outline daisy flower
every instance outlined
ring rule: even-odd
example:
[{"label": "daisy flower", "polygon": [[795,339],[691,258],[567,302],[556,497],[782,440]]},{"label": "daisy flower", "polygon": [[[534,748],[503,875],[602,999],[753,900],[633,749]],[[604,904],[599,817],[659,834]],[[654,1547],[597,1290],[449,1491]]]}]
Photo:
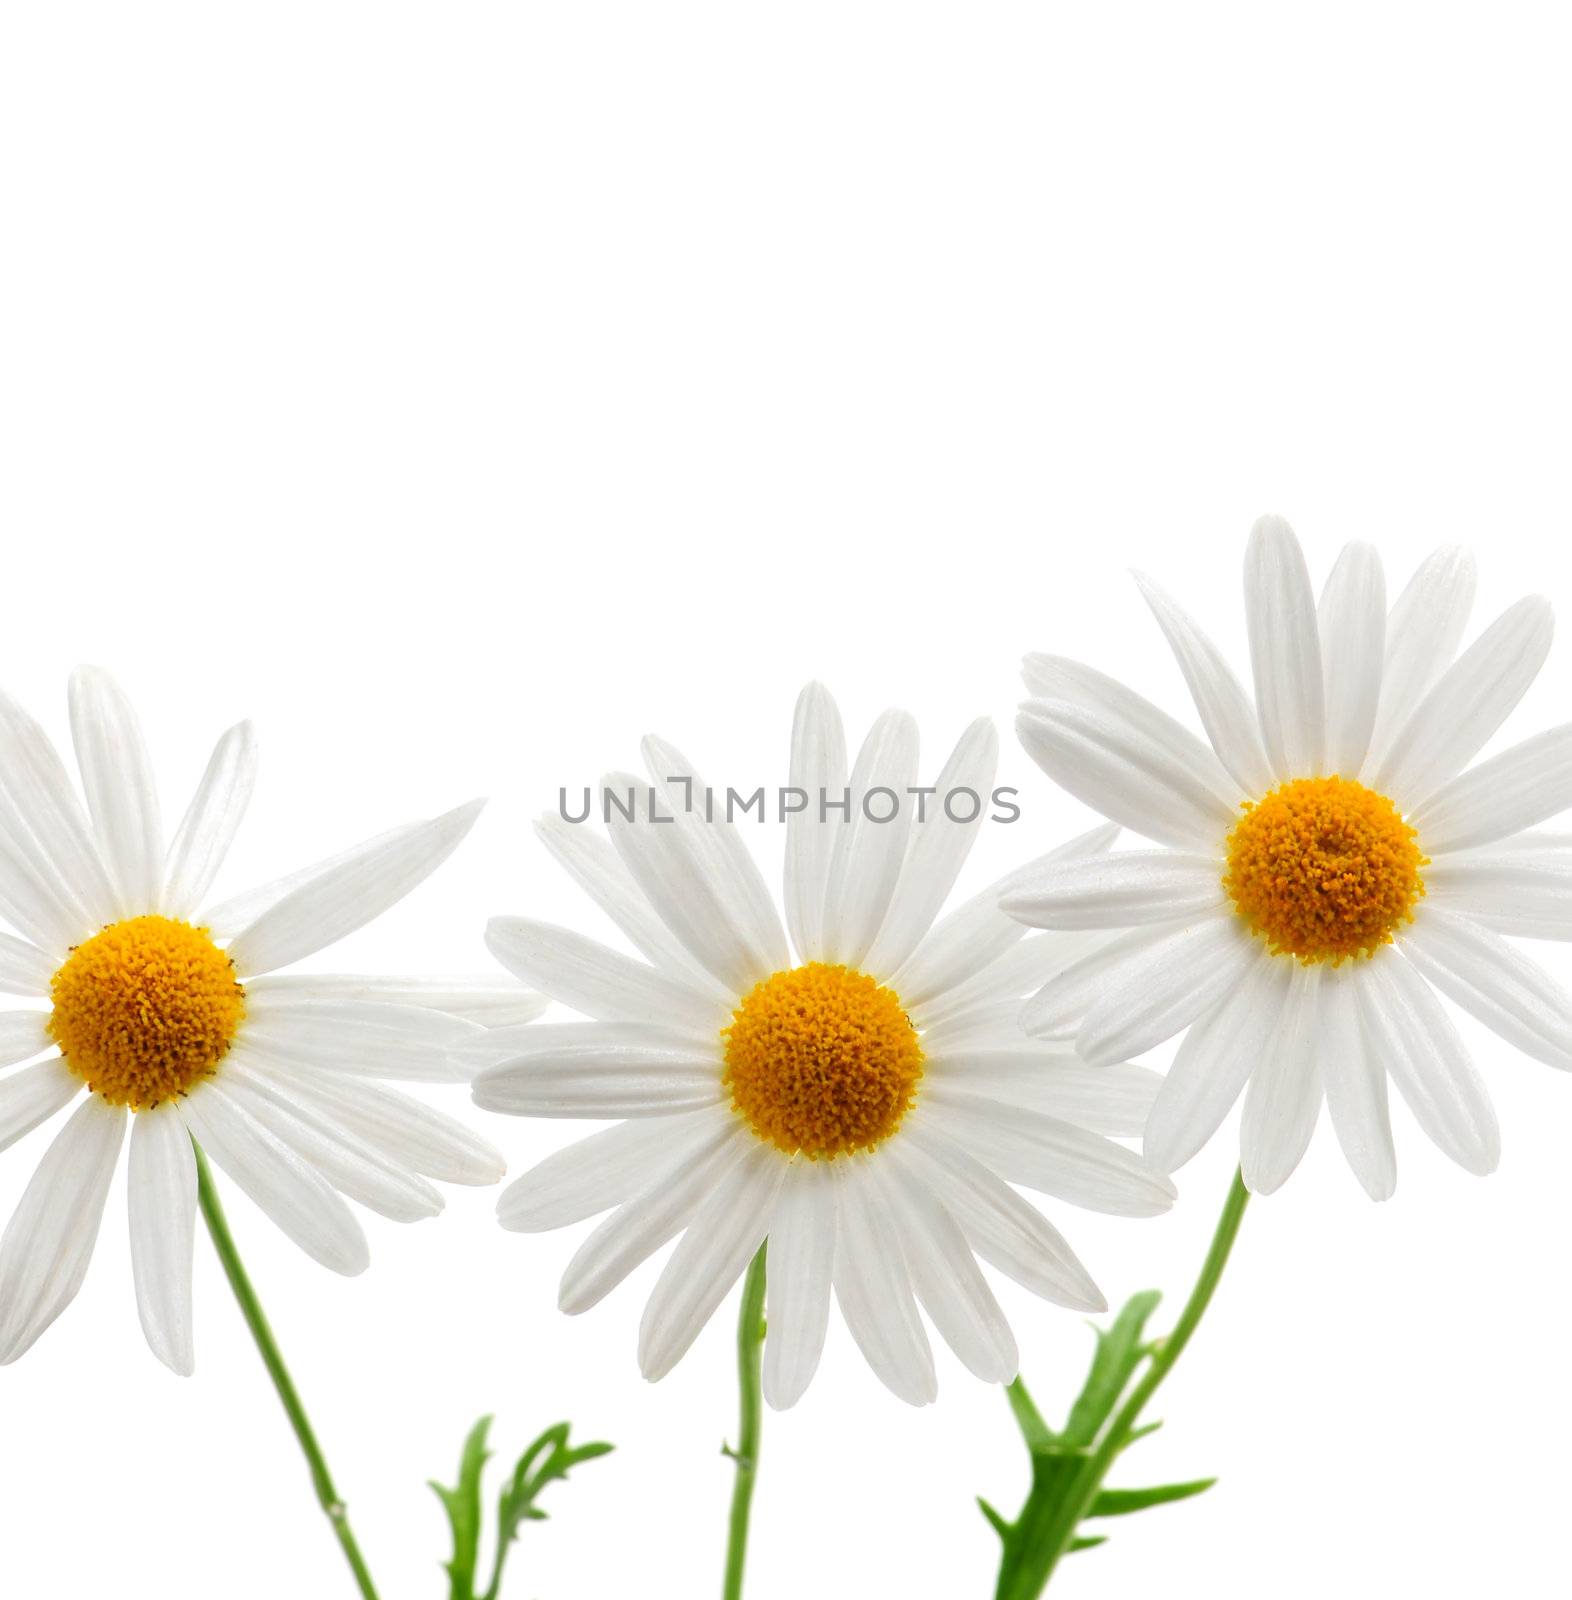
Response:
[{"label": "daisy flower", "polygon": [[[1022,997],[1087,947],[1079,935],[1031,936],[999,911],[996,884],[936,921],[975,839],[979,821],[945,795],[989,796],[998,752],[990,722],[972,724],[930,789],[917,792],[918,732],[909,714],[890,710],[876,722],[849,770],[840,714],[826,690],[810,684],[795,709],[788,794],[804,801],[787,819],[784,924],[738,830],[681,752],[658,738],[643,742],[649,780],[614,773],[600,790],[611,843],[590,828],[547,817],[538,827],[543,842],[639,952],[639,960],[569,930],[519,918],[493,920],[487,941],[508,970],[591,1020],[504,1030],[459,1051],[482,1068],[472,1086],[477,1105],[518,1116],[615,1120],[615,1125],[555,1154],[504,1190],[498,1217],[514,1231],[551,1230],[610,1210],[570,1260],[560,1288],[562,1310],[584,1312],[655,1251],[681,1234],[648,1299],[638,1340],[641,1369],[653,1381],[672,1369],[767,1238],[769,1266],[764,1392],[776,1408],[799,1399],[820,1360],[832,1294],[871,1368],[903,1400],[926,1404],[936,1393],[934,1365],[919,1306],[964,1363],[986,1381],[1008,1381],[1017,1371],[1016,1345],[976,1257],[1061,1305],[1101,1309],[1103,1298],[1058,1233],[1011,1187],[1016,1183],[1093,1210],[1142,1217],[1168,1208],[1173,1186],[1111,1137],[1140,1129],[1156,1076],[1122,1063],[1095,1068],[1024,1038],[1016,1023]],[[1075,862],[1102,856],[1118,830],[1103,828],[1044,859]]]},{"label": "daisy flower", "polygon": [[1,1014],[0,1149],[75,1105],[39,1163],[0,1242],[0,1361],[19,1358],[72,1300],[84,1279],[127,1131],[130,1243],[140,1321],[153,1352],[178,1373],[192,1371],[191,1272],[198,1171],[193,1139],[288,1236],[322,1264],[350,1275],[368,1264],[367,1240],[342,1195],[401,1222],[436,1214],[443,1201],[428,1179],[481,1185],[501,1178],[502,1158],[464,1126],[376,1079],[451,1080],[450,1048],[491,1024],[535,1015],[543,1002],[495,984],[279,973],[378,916],[423,881],[468,833],[480,803],[392,831],[303,871],[212,907],[206,900],[253,791],[257,748],[249,723],[225,732],[167,849],[148,755],[132,706],[107,673],[84,667],[70,679],[71,726],[86,810],[48,736],[18,705],[0,693],[0,913],[18,936],[0,934],[0,991],[34,1002]]},{"label": "daisy flower", "polygon": [[1072,794],[1160,847],[1042,868],[1004,897],[1005,909],[1033,927],[1102,932],[1107,943],[1049,981],[1024,1009],[1026,1031],[1045,1040],[1071,1041],[1090,1064],[1126,1058],[1185,1034],[1146,1124],[1145,1154],[1170,1172],[1202,1148],[1243,1092],[1240,1164],[1250,1189],[1267,1193],[1284,1183],[1308,1146],[1324,1099],[1346,1159],[1371,1197],[1389,1197],[1397,1175],[1387,1096],[1389,1078],[1426,1134],[1455,1162],[1480,1175],[1497,1165],[1500,1138],[1488,1094],[1436,990],[1527,1054],[1556,1067],[1572,1067],[1572,997],[1502,936],[1572,937],[1572,852],[1557,838],[1525,831],[1572,804],[1572,725],[1555,728],[1470,767],[1533,681],[1549,649],[1553,617],[1544,598],[1519,600],[1458,655],[1475,588],[1471,558],[1444,548],[1424,563],[1388,613],[1381,562],[1367,544],[1348,545],[1316,602],[1299,542],[1282,519],[1263,518],[1252,531],[1244,566],[1255,704],[1202,630],[1152,581],[1137,578],[1189,686],[1211,748],[1149,702],[1091,668],[1049,655],[1028,658],[1019,736],[1037,763]]}]

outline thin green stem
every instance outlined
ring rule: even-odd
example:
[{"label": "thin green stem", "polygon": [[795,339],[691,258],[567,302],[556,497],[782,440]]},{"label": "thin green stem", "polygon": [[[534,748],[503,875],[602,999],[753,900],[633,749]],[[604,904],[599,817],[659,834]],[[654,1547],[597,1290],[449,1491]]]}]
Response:
[{"label": "thin green stem", "polygon": [[312,1427],[253,1286],[239,1256],[212,1178],[205,1154],[193,1140],[198,1174],[198,1195],[200,1208],[231,1288],[306,1459],[319,1505],[329,1520],[357,1584],[362,1600],[378,1600],[377,1593]]},{"label": "thin green stem", "polygon": [[762,1353],[765,1331],[766,1246],[762,1245],[749,1266],[745,1280],[737,1336],[737,1356],[740,1405],[738,1448],[726,1451],[735,1462],[736,1473],[731,1504],[723,1600],[741,1600],[752,1497],[756,1481],[762,1417],[761,1382]]}]

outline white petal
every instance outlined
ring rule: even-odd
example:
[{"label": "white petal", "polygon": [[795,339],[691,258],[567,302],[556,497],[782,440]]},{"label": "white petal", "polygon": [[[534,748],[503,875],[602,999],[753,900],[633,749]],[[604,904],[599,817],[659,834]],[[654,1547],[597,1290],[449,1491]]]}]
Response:
[{"label": "white petal", "polygon": [[1326,763],[1329,771],[1351,779],[1358,774],[1367,755],[1380,697],[1385,645],[1386,607],[1384,574],[1378,553],[1367,543],[1352,543],[1345,547],[1325,584],[1318,608],[1319,632],[1323,665],[1326,724]]},{"label": "white petal", "polygon": [[187,810],[172,841],[164,864],[162,904],[170,916],[188,919],[204,899],[222,865],[249,804],[256,779],[258,750],[254,727],[247,721],[229,728],[218,741]]},{"label": "white petal", "polygon": [[20,1010],[0,1011],[0,1068],[29,1059],[53,1047],[53,1041],[47,1027],[49,1013],[39,1010]]},{"label": "white petal", "polygon": [[220,1079],[210,1079],[177,1104],[188,1129],[207,1154],[293,1242],[322,1265],[345,1275],[357,1275],[369,1264],[369,1250],[360,1224],[328,1182],[263,1126],[225,1090]]},{"label": "white petal", "polygon": [[33,997],[47,997],[56,963],[35,945],[25,940],[0,933],[0,992]]},{"label": "white petal", "polygon": [[333,943],[377,917],[408,894],[445,861],[470,830],[484,802],[477,801],[364,846],[346,860],[284,896],[235,937],[227,951],[242,977],[282,968]]},{"label": "white petal", "polygon": [[1176,1194],[1172,1184],[1135,1154],[1110,1140],[1055,1118],[973,1094],[947,1090],[933,1108],[934,1124],[1009,1182],[1018,1183],[1091,1210],[1122,1216],[1153,1216],[1169,1210]]},{"label": "white petal", "polygon": [[177,1374],[189,1376],[194,1369],[192,1326],[192,1272],[194,1225],[197,1200],[197,1170],[190,1137],[174,1104],[170,1103],[139,1113],[134,1117],[128,1164],[128,1197],[131,1258],[141,1327],[153,1353]]},{"label": "white petal", "polygon": [[104,1205],[123,1139],[127,1113],[92,1094],[84,1100],[43,1155],[0,1241],[0,1363],[9,1363],[23,1355],[73,1299],[83,1283],[99,1231]]},{"label": "white petal", "polygon": [[125,915],[133,915],[159,904],[162,873],[163,843],[161,816],[152,769],[138,719],[127,697],[109,673],[95,667],[80,667],[71,675],[69,696],[72,733],[83,784],[102,855],[116,889],[119,909]]},{"label": "white petal", "polygon": [[630,1023],[537,1024],[524,1031],[510,1060],[479,1072],[472,1085],[473,1100],[481,1108],[513,1115],[578,1118],[614,1118],[662,1115],[720,1103],[725,1097],[718,1040],[709,1046],[686,1035]]},{"label": "white petal", "polygon": [[1535,1059],[1563,1070],[1572,1070],[1572,998],[1543,969],[1492,932],[1455,913],[1427,903],[1401,938],[1399,947],[1425,979],[1507,1041]]},{"label": "white petal", "polygon": [[1370,745],[1369,764],[1373,767],[1383,757],[1393,735],[1404,726],[1426,691],[1454,660],[1472,607],[1475,588],[1475,566],[1471,554],[1458,546],[1438,549],[1420,566],[1392,608],[1388,619],[1380,704]]},{"label": "white petal", "polygon": [[0,1079],[0,1150],[7,1148],[70,1103],[84,1087],[83,1082],[67,1067],[60,1056],[56,1055]]},{"label": "white petal", "polygon": [[690,1221],[684,1235],[664,1267],[646,1305],[639,1329],[639,1364],[646,1379],[657,1382],[676,1365],[763,1243],[786,1165],[776,1152],[757,1143],[717,1184]]},{"label": "white petal", "polygon": [[1012,1027],[1019,1027],[1022,999],[1040,989],[1079,960],[1112,941],[1104,933],[1034,933],[1018,941],[981,970],[929,1002],[908,1007],[916,1024],[923,1029],[962,1034],[991,1015],[1007,1018]]},{"label": "white petal", "polygon": [[1411,818],[1426,852],[1430,857],[1489,844],[1528,829],[1572,806],[1572,724],[1565,724],[1529,739],[1467,770],[1435,792]]},{"label": "white petal", "polygon": [[1117,1137],[1140,1137],[1162,1078],[1150,1069],[1127,1063],[1090,1067],[1072,1052],[1050,1050],[1026,1040],[1026,1048],[928,1056],[925,1065],[933,1095],[948,1087],[969,1090],[1040,1112],[1096,1133]]},{"label": "white petal", "polygon": [[1021,709],[1016,726],[1024,747],[1041,768],[1071,793],[1106,816],[1158,842],[1183,847],[1214,848],[1232,825],[1240,793],[1212,751],[1172,717],[1117,681],[1085,665],[1059,657],[1029,655],[1024,673],[1034,695]]},{"label": "white petal", "polygon": [[823,920],[830,865],[837,825],[821,807],[821,798],[839,796],[848,786],[848,765],[845,738],[838,706],[823,684],[809,683],[801,692],[794,712],[789,773],[789,785],[807,797],[801,808],[788,815],[784,888],[787,924],[795,950],[803,962],[820,958],[823,953]]},{"label": "white petal", "polygon": [[333,1001],[344,1000],[429,1009],[486,1027],[521,1025],[537,1019],[549,1005],[548,998],[503,979],[343,974],[274,973],[251,979],[246,986],[248,997],[276,997],[283,1001]]},{"label": "white petal", "polygon": [[1240,980],[1254,961],[1266,958],[1264,946],[1252,939],[1235,916],[1221,916],[1196,922],[1182,934],[1170,936],[1148,952],[1144,960],[1092,1006],[1076,1037],[1076,1049],[1092,1065],[1129,1059],[1175,1035],[1201,1015]]},{"label": "white petal", "polygon": [[1149,1116],[1143,1144],[1144,1155],[1159,1170],[1173,1172],[1190,1160],[1211,1138],[1270,1049],[1287,997],[1291,962],[1267,957],[1263,950],[1261,959],[1246,970],[1238,983],[1189,1029],[1162,1084]]},{"label": "white petal", "polygon": [[486,942],[494,957],[515,976],[536,986],[553,999],[588,1016],[606,1020],[647,1020],[661,1025],[715,1033],[727,1021],[727,1008],[713,997],[684,983],[680,978],[611,949],[571,930],[526,918],[496,916],[487,925]]},{"label": "white petal", "polygon": [[1106,1300],[1067,1243],[1035,1208],[979,1160],[937,1130],[935,1118],[915,1123],[893,1151],[896,1160],[912,1161],[966,1234],[970,1246],[982,1259],[1033,1292],[1057,1304],[1084,1311],[1106,1311]]},{"label": "white petal", "polygon": [[767,1331],[763,1361],[763,1390],[772,1409],[785,1410],[802,1398],[818,1367],[826,1337],[837,1233],[835,1186],[824,1161],[789,1162],[769,1228],[767,1272]]},{"label": "white petal", "polygon": [[[991,797],[998,764],[998,736],[992,721],[983,717],[968,727],[934,784],[934,793],[926,797],[924,816],[913,820],[909,847],[886,918],[864,962],[864,969],[876,974],[896,970],[909,957],[929,931],[951,891],[974,844]],[[969,814],[975,797],[976,815]]]},{"label": "white petal", "polygon": [[715,1134],[701,1149],[688,1151],[597,1226],[582,1243],[565,1269],[559,1289],[559,1309],[572,1316],[591,1308],[645,1260],[685,1228],[711,1191],[756,1147],[756,1142],[742,1135],[740,1126],[718,1127]]},{"label": "white petal", "polygon": [[1503,934],[1527,937],[1572,939],[1572,866],[1520,850],[1500,853],[1482,851],[1449,856],[1425,869],[1426,905],[1467,914]]},{"label": "white petal", "polygon": [[1541,597],[1528,597],[1507,610],[1469,647],[1425,695],[1407,722],[1395,735],[1379,764],[1372,769],[1371,785],[1396,799],[1404,811],[1416,811],[1442,785],[1457,775],[1497,730],[1539,672],[1551,643],[1553,619],[1549,603]]},{"label": "white petal", "polygon": [[542,1232],[566,1226],[625,1203],[663,1175],[735,1132],[728,1113],[713,1108],[674,1116],[631,1119],[570,1144],[531,1168],[502,1191],[496,1206],[501,1227],[516,1232]]},{"label": "white petal", "polygon": [[1260,740],[1254,705],[1219,650],[1198,625],[1152,580],[1137,572],[1134,577],[1164,632],[1186,680],[1199,715],[1218,759],[1238,786],[1243,796],[1260,796],[1273,786],[1273,774]]},{"label": "white petal", "polygon": [[237,1041],[266,1059],[364,1077],[439,1082],[468,1081],[468,1073],[456,1062],[455,1051],[468,1040],[488,1038],[487,1031],[453,1016],[419,1007],[347,1000],[307,1000],[277,991],[248,992],[247,1012]]},{"label": "white petal", "polygon": [[1033,927],[1067,930],[1126,927],[1186,918],[1222,908],[1227,902],[1222,886],[1223,864],[1214,856],[1155,850],[1120,852],[1083,862],[1059,864],[1016,879],[1016,886],[1001,898],[1001,908],[1014,918]]},{"label": "white petal", "polygon": [[1278,516],[1261,517],[1252,529],[1245,560],[1245,603],[1257,705],[1263,744],[1279,780],[1320,774],[1325,759],[1325,716],[1322,662],[1315,602],[1302,550],[1288,523]]},{"label": "white petal", "polygon": [[1371,1051],[1359,1020],[1356,990],[1358,975],[1345,966],[1324,973],[1321,1018],[1322,1037],[1319,1058],[1329,1114],[1344,1155],[1358,1180],[1373,1200],[1389,1199],[1396,1186],[1396,1162],[1389,1112],[1385,1064]]},{"label": "white petal", "polygon": [[1500,1157],[1499,1130],[1488,1094],[1461,1041],[1429,987],[1409,963],[1391,951],[1359,964],[1356,994],[1369,1050],[1385,1063],[1390,1076],[1428,1137],[1450,1158],[1479,1176],[1493,1171]]},{"label": "white petal", "polygon": [[1319,1030],[1321,979],[1320,968],[1295,965],[1275,1035],[1251,1077],[1241,1124],[1241,1173],[1252,1193],[1271,1194],[1287,1180],[1302,1158],[1312,1136],[1323,1097],[1318,1052],[1325,1046]]},{"label": "white petal", "polygon": [[70,893],[53,864],[44,859],[42,847],[24,834],[14,816],[0,815],[0,916],[23,934],[28,942],[52,954],[51,971],[66,951],[113,917],[113,910],[96,922]]},{"label": "white petal", "polygon": [[[911,1009],[948,1002],[953,991],[980,975],[1022,939],[1023,927],[998,909],[1000,896],[1013,886],[1018,873],[1011,872],[941,919],[889,981]],[[1118,835],[1118,825],[1105,824],[1058,847],[1020,871],[1032,870],[1054,862],[1075,860],[1106,853]]]},{"label": "white petal", "polygon": [[919,741],[917,725],[909,713],[893,710],[883,713],[872,726],[853,766],[848,786],[850,818],[837,826],[826,893],[823,936],[826,959],[860,967],[886,918],[902,870],[912,819],[911,798],[906,791],[916,783]]},{"label": "white petal", "polygon": [[833,1277],[835,1297],[854,1340],[877,1377],[899,1398],[914,1406],[932,1403],[937,1387],[931,1351],[918,1314],[901,1239],[863,1163],[853,1172],[849,1163],[837,1159],[831,1169],[838,1187],[837,1204],[839,1227]]}]

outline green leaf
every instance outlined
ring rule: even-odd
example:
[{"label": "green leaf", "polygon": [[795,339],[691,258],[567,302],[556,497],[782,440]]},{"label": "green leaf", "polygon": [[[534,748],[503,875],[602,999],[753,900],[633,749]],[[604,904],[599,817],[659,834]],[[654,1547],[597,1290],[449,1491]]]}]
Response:
[{"label": "green leaf", "polygon": [[514,1468],[498,1500],[498,1544],[493,1581],[482,1600],[496,1600],[509,1547],[526,1521],[546,1520],[548,1514],[535,1503],[548,1484],[566,1478],[573,1467],[608,1454],[615,1447],[604,1441],[569,1447],[570,1424],[564,1421],[543,1431],[526,1449]]},{"label": "green leaf", "polygon": [[1114,1409],[1136,1368],[1148,1353],[1143,1340],[1144,1326],[1160,1301],[1158,1291],[1146,1291],[1133,1296],[1120,1311],[1113,1324],[1107,1330],[1097,1330],[1097,1346],[1086,1382],[1073,1406],[1063,1436],[1065,1442],[1082,1447],[1091,1447]]},{"label": "green leaf", "polygon": [[474,1587],[481,1529],[480,1486],[482,1473],[489,1456],[486,1444],[492,1417],[488,1415],[479,1419],[467,1436],[462,1450],[457,1484],[451,1489],[433,1480],[429,1485],[438,1496],[448,1517],[453,1539],[453,1556],[445,1566],[450,1582],[450,1600],[475,1600]]},{"label": "green leaf", "polygon": [[1067,1548],[1070,1553],[1093,1548],[1107,1542],[1107,1536],[1078,1536],[1072,1539]]},{"label": "green leaf", "polygon": [[1054,1438],[1021,1379],[1018,1377],[1006,1387],[1006,1396],[1018,1426],[1029,1449],[1035,1453],[1051,1444]]},{"label": "green leaf", "polygon": [[1205,1492],[1217,1482],[1215,1477],[1140,1489],[1104,1489],[1095,1498],[1086,1512],[1086,1517],[1103,1517],[1125,1515],[1157,1505],[1183,1500]]},{"label": "green leaf", "polygon": [[985,1518],[1001,1540],[1008,1541],[1013,1527],[984,1497],[979,1496],[976,1501]]}]

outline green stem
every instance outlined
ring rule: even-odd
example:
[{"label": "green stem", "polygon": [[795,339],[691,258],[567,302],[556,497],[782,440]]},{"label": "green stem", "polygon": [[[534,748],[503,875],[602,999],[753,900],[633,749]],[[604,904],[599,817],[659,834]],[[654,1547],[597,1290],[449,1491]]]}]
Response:
[{"label": "green stem", "polygon": [[762,1245],[750,1264],[745,1280],[737,1336],[737,1356],[740,1403],[739,1439],[736,1451],[727,1451],[737,1465],[730,1512],[723,1600],[741,1600],[751,1504],[756,1479],[762,1418],[761,1369],[765,1326],[766,1246]]},{"label": "green stem", "polygon": [[1237,1170],[1199,1274],[1172,1332],[1153,1345],[1145,1371],[1062,1492],[1055,1493],[1042,1521],[1023,1518],[1021,1556],[1001,1578],[997,1600],[1033,1600],[1045,1590],[1060,1559],[1069,1550],[1116,1457],[1131,1443],[1142,1412],[1185,1349],[1210,1304],[1232,1251],[1250,1194]]},{"label": "green stem", "polygon": [[378,1600],[377,1592],[348,1520],[346,1509],[337,1492],[320,1447],[253,1286],[240,1259],[212,1178],[205,1154],[193,1140],[198,1174],[199,1206],[230,1285],[309,1466],[317,1500],[332,1527],[350,1567],[363,1600]]}]

